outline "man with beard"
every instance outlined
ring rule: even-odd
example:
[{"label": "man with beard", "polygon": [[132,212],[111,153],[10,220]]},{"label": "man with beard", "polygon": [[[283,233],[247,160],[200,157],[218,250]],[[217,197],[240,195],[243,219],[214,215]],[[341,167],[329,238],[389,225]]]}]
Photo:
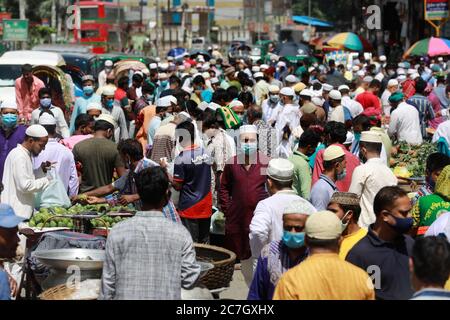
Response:
[{"label": "man with beard", "polygon": [[39,98],[38,93],[41,88],[45,87],[45,84],[37,77],[32,74],[32,67],[29,63],[22,66],[22,76],[15,81],[15,94],[16,98],[17,106],[19,113],[20,120],[29,121],[31,118],[31,114],[33,110],[39,106]]},{"label": "man with beard", "polygon": [[39,170],[33,171],[32,156],[37,156],[45,147],[48,141],[48,134],[45,128],[40,125],[31,125],[25,132],[25,138],[24,142],[11,151],[5,161],[4,173],[2,182],[4,186],[4,191],[2,192],[1,201],[3,203],[9,204],[18,215],[26,219],[30,218],[33,212],[34,202],[34,197],[35,193],[42,191],[49,185],[49,181],[48,177],[36,178],[45,174],[51,163],[47,161],[41,164]]}]

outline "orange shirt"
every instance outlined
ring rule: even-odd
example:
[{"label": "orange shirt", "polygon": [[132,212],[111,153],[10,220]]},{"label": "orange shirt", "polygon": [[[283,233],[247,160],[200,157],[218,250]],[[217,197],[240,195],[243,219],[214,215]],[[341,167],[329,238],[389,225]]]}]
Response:
[{"label": "orange shirt", "polygon": [[152,105],[149,106],[145,107],[140,111],[140,112],[138,116],[137,121],[141,121],[142,125],[139,129],[136,135],[136,139],[142,144],[144,152],[145,153],[146,148],[148,144],[148,129],[151,119],[155,116],[156,112],[156,106]]}]

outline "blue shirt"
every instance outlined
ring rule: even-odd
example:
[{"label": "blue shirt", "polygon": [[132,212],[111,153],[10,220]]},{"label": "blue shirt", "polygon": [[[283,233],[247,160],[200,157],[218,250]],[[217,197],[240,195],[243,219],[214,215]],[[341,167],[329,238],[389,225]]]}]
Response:
[{"label": "blue shirt", "polygon": [[0,126],[0,182],[2,181],[4,166],[6,159],[11,150],[15,148],[19,144],[20,144],[24,141],[25,137],[25,132],[27,127],[19,124],[7,138],[4,131]]},{"label": "blue shirt", "polygon": [[444,290],[446,289],[429,288],[425,288],[415,293],[411,299],[412,300],[450,300],[450,291]]},{"label": "blue shirt", "polygon": [[88,97],[84,96],[83,96],[76,99],[73,111],[71,116],[69,130],[70,128],[70,133],[73,134],[75,130],[75,121],[78,115],[87,113],[87,106],[92,102],[102,103],[101,102],[101,97],[95,93]]},{"label": "blue shirt", "polygon": [[201,93],[202,100],[208,103],[210,103],[212,99],[213,93],[211,90],[207,89],[205,91],[204,89]]},{"label": "blue shirt", "polygon": [[311,191],[311,202],[314,207],[319,211],[328,209],[327,208],[330,200],[332,196],[337,190],[336,184],[330,178],[323,174],[321,174],[319,179],[314,185]]},{"label": "blue shirt", "polygon": [[0,300],[10,300],[11,296],[11,292],[7,273],[0,268]]}]

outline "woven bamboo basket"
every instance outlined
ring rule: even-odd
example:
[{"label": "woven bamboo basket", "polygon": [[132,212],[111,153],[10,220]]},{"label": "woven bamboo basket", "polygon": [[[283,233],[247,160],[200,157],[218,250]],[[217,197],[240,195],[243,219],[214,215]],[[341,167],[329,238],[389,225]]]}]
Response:
[{"label": "woven bamboo basket", "polygon": [[[74,300],[70,297],[75,293],[75,285],[73,284],[68,287],[67,288],[66,284],[62,284],[49,289],[40,294],[39,297],[40,300]],[[96,300],[98,299],[91,298],[88,298],[84,299],[78,299],[81,300]]]},{"label": "woven bamboo basket", "polygon": [[202,277],[200,281],[204,285],[210,290],[228,287],[232,279],[236,257],[235,253],[226,249],[220,247],[204,244],[199,244],[195,243],[194,245],[196,252],[197,260],[200,261],[208,262],[214,265],[214,268],[208,271],[205,276]]}]

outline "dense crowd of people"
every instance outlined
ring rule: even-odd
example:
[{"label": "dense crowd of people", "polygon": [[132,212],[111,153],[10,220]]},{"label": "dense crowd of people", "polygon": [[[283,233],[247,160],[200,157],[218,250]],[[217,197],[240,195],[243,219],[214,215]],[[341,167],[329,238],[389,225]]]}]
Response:
[{"label": "dense crowd of people", "polygon": [[[235,253],[249,290],[248,299],[450,299],[450,171],[449,64],[443,59],[414,58],[403,61],[389,61],[383,56],[366,59],[361,55],[347,66],[331,60],[320,62],[307,58],[296,63],[273,55],[272,60],[253,63],[239,59],[231,63],[218,56],[192,58],[187,55],[179,61],[170,57],[143,70],[130,70],[128,75],[115,77],[112,61],[107,61],[101,74],[83,76],[83,95],[77,98],[71,111],[67,113],[53,105],[49,89],[31,73],[31,65],[23,65],[21,77],[16,80],[16,100],[1,102],[0,133],[0,178],[3,188],[0,207],[0,258],[13,258],[18,243],[17,230],[33,216],[36,195],[46,189],[55,178],[60,180],[72,202],[109,203],[136,207],[137,215],[113,227],[107,240],[100,299],[180,299],[180,289],[194,287],[201,273],[192,243],[209,243],[213,212],[223,212],[225,219],[224,247]],[[424,141],[436,142],[439,152],[427,155],[425,184],[412,197],[390,167],[392,145],[400,142],[420,146]],[[0,270],[0,298],[9,298],[17,285],[12,276]]]}]

